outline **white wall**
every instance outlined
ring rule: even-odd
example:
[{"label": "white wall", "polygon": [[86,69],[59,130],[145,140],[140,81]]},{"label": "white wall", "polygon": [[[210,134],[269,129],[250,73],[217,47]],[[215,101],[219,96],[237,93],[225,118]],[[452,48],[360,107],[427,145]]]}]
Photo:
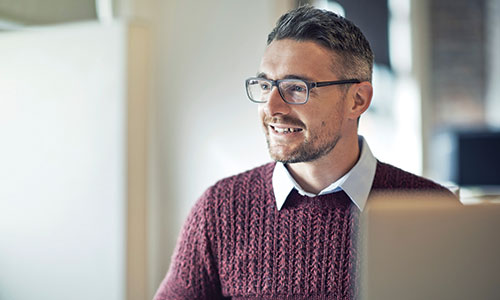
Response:
[{"label": "white wall", "polygon": [[0,34],[0,192],[0,299],[18,300],[29,299],[123,299],[125,280],[125,106],[124,96],[125,41],[123,24],[112,24],[105,27],[95,23],[87,23]]},{"label": "white wall", "polygon": [[174,155],[175,159],[163,167],[167,169],[176,168],[174,180],[180,196],[182,210],[190,206],[209,184],[213,184],[214,180],[254,166],[268,160],[264,138],[260,130],[257,115],[257,107],[247,99],[244,88],[244,80],[257,72],[267,36],[274,22],[273,5],[264,0],[251,2],[226,0],[213,2],[178,1],[174,11],[168,13],[163,24],[159,25],[161,40],[160,51],[165,54],[159,57],[160,76],[159,80],[161,97],[157,113],[161,115],[159,128],[166,147]]}]

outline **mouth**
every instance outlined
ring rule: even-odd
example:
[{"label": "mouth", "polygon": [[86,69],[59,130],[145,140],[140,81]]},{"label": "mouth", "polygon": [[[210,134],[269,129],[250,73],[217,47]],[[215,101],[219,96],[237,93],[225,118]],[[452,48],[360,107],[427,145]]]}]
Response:
[{"label": "mouth", "polygon": [[304,129],[300,128],[292,127],[279,126],[279,127],[275,125],[269,125],[270,128],[275,132],[281,134],[289,134],[293,133],[300,132]]}]

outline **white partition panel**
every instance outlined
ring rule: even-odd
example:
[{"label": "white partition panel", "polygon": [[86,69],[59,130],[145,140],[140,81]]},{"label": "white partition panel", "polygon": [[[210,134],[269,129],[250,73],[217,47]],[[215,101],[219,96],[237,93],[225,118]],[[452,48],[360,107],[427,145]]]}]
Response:
[{"label": "white partition panel", "polygon": [[73,299],[124,299],[125,257],[125,98],[124,91],[125,41],[123,25],[117,23],[104,26],[94,23],[85,23],[4,33],[0,33],[0,176],[0,299]]}]

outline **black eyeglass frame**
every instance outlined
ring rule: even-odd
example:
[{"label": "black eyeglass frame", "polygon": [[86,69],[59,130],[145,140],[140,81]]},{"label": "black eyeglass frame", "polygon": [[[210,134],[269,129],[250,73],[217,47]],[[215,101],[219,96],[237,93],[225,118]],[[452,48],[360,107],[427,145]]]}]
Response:
[{"label": "black eyeglass frame", "polygon": [[[252,99],[249,93],[248,87],[250,81],[255,80],[262,80],[271,83],[271,87],[276,86],[280,95],[282,99],[285,103],[295,105],[299,105],[306,104],[309,99],[310,90],[314,88],[334,85],[351,84],[355,84],[363,82],[358,79],[350,79],[331,81],[313,82],[309,82],[302,79],[295,78],[285,79],[272,80],[260,77],[253,77],[246,79],[245,84],[247,96],[252,102],[257,103],[265,103],[269,101],[259,101]],[[300,103],[292,102],[287,101],[282,93],[281,89],[279,88],[279,84],[286,81],[300,81],[304,82],[307,88],[307,93],[305,101]]]}]

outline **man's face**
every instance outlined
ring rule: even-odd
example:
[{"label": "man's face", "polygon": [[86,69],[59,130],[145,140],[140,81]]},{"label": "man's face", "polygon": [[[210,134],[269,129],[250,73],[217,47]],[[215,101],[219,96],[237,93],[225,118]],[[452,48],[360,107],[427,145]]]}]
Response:
[{"label": "man's face", "polygon": [[[331,152],[342,136],[345,113],[345,94],[339,86],[328,86],[311,89],[308,103],[300,105],[287,104],[282,100],[276,87],[272,89],[267,103],[259,104],[259,113],[271,156],[274,160],[289,163],[313,161]],[[308,81],[316,82],[321,81],[331,81],[340,79],[331,70],[333,57],[331,52],[316,43],[309,41],[301,42],[287,39],[272,42],[267,48],[263,56],[260,67],[260,76],[273,80],[289,78],[298,78]]]}]

